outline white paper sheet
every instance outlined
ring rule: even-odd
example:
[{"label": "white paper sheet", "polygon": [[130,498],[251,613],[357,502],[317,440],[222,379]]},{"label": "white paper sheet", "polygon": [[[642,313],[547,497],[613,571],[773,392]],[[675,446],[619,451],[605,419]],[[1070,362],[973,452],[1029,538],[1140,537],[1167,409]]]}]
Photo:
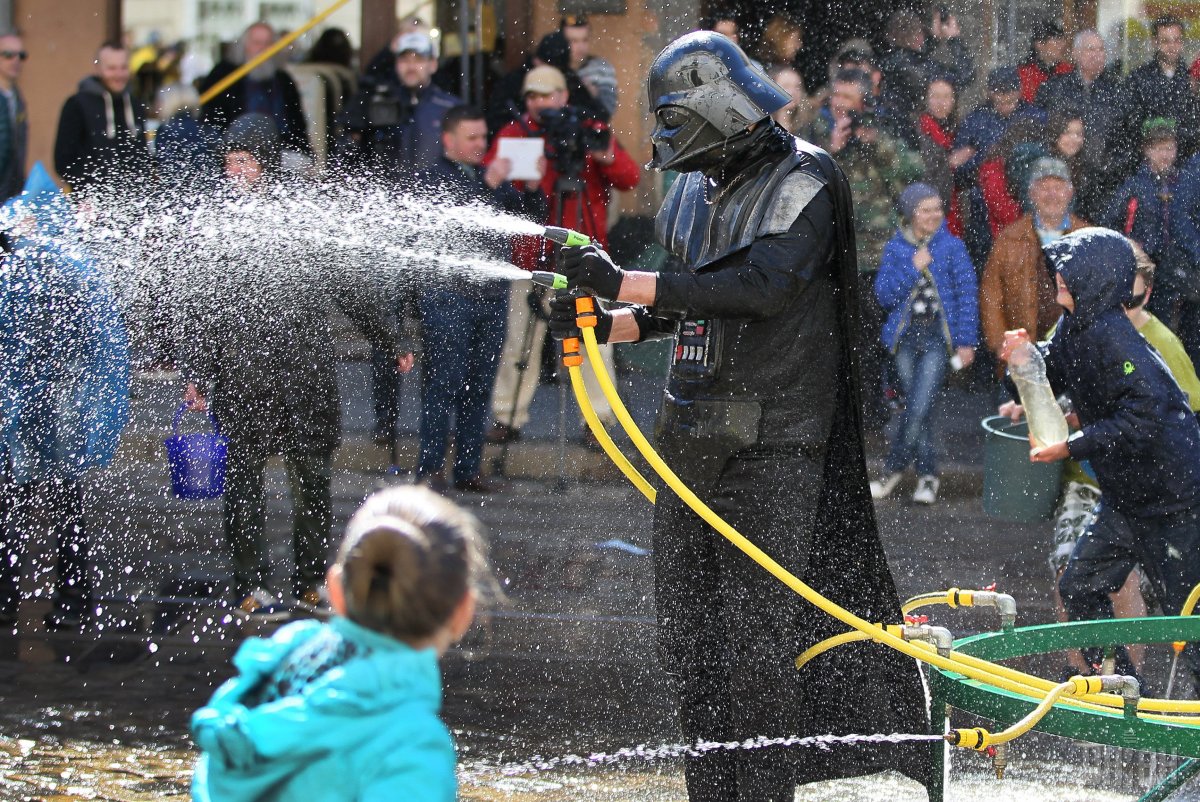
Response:
[{"label": "white paper sheet", "polygon": [[498,139],[497,152],[497,157],[511,160],[512,167],[508,180],[539,181],[542,176],[538,166],[538,161],[544,154],[544,139],[536,137],[521,138],[515,137],[506,137]]}]

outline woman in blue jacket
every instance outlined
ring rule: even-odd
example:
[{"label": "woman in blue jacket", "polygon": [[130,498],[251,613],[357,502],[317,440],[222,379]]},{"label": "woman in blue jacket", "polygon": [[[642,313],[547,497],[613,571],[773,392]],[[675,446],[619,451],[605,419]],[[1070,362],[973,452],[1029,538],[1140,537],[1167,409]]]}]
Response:
[{"label": "woman in blue jacket", "polygon": [[192,719],[192,733],[201,754],[193,776],[193,799],[197,802],[353,802],[453,802],[457,797],[455,749],[449,732],[440,719],[441,681],[438,658],[465,633],[473,618],[476,585],[487,575],[475,518],[425,487],[391,487],[370,497],[352,519],[328,579],[329,602],[338,614],[328,623],[309,621],[287,625],[268,640],[249,638],[233,659],[239,675],[225,683]]},{"label": "woman in blue jacket", "polygon": [[906,187],[898,202],[904,223],[885,247],[875,283],[875,295],[888,316],[882,332],[883,343],[892,351],[906,401],[904,412],[886,458],[884,475],[871,483],[872,497],[881,500],[894,492],[908,466],[915,462],[918,479],[912,501],[925,504],[935,503],[939,487],[930,418],[934,399],[942,386],[948,363],[961,370],[973,363],[978,337],[977,275],[963,243],[945,228],[942,202],[936,188],[920,182]]}]

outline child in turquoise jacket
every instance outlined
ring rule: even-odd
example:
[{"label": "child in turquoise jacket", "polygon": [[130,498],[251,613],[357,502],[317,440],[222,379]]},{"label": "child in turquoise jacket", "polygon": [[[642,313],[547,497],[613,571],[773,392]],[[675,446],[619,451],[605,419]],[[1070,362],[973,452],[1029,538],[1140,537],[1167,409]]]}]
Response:
[{"label": "child in turquoise jacket", "polygon": [[192,719],[192,733],[202,754],[195,768],[192,789],[196,802],[254,800],[326,802],[337,800],[429,802],[452,802],[456,799],[455,750],[450,734],[438,715],[441,703],[440,656],[465,633],[473,617],[477,582],[487,573],[477,520],[454,504],[422,487],[394,487],[372,495],[354,517],[327,578],[330,601],[337,615],[327,623],[306,620],[283,627],[270,639],[247,639],[233,659],[239,675],[223,684]]}]

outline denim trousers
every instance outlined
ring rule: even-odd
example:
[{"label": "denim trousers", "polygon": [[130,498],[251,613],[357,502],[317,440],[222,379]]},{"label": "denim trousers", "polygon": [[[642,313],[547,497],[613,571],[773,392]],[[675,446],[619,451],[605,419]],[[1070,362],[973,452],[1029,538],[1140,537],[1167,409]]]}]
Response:
[{"label": "denim trousers", "polygon": [[932,319],[912,321],[902,334],[895,355],[895,364],[905,399],[905,405],[898,428],[893,437],[885,465],[888,473],[902,471],[915,461],[917,473],[921,475],[936,475],[936,454],[933,444],[931,414],[935,400],[944,380],[948,363],[947,347],[941,317]]},{"label": "denim trousers", "polygon": [[[1070,620],[1093,620],[1114,618],[1111,595],[1120,589],[1135,566],[1140,566],[1159,598],[1165,615],[1178,615],[1192,588],[1200,583],[1200,508],[1172,514],[1146,517],[1125,515],[1106,505],[1102,496],[1099,514],[1077,543],[1059,582],[1059,590]],[[1184,652],[1198,690],[1200,686],[1200,644],[1188,644]],[[1102,656],[1102,648],[1082,650],[1090,663],[1098,663]],[[1124,646],[1117,649],[1118,671],[1130,665]]]},{"label": "denim trousers", "polygon": [[453,417],[455,452],[452,478],[456,481],[467,481],[480,475],[484,435],[490,417],[491,397],[505,335],[507,297],[475,297],[453,292],[435,290],[422,296],[420,301],[423,333],[420,451],[417,469],[419,475],[438,473],[444,470]]}]

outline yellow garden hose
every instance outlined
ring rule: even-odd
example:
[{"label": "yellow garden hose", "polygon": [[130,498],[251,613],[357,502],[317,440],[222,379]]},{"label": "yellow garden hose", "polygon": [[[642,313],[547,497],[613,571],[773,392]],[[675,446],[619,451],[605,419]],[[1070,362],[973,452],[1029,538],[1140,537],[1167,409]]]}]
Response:
[{"label": "yellow garden hose", "polygon": [[[970,660],[956,653],[943,657],[932,648],[921,643],[911,643],[829,601],[784,568],[720,517],[691,491],[663,461],[633,421],[606,372],[598,367],[601,362],[592,318],[592,326],[580,321],[586,353],[597,381],[620,423],[642,456],[673,492],[699,516],[758,564],[814,606],[870,638],[913,658],[1009,692],[1036,699],[1043,699],[1047,692],[1038,686],[1049,682],[1036,677],[1001,667],[984,661]],[[1122,699],[1111,695],[1091,694],[1087,701],[1110,708],[1123,706]],[[1192,712],[1200,709],[1200,705],[1161,701],[1162,709],[1174,712]],[[1166,717],[1172,722],[1200,725],[1200,717]],[[578,380],[577,374],[572,374],[572,381]]]},{"label": "yellow garden hose", "polygon": [[1041,702],[1027,715],[1001,732],[992,733],[983,728],[971,728],[951,730],[946,736],[946,740],[956,746],[983,751],[991,747],[1006,743],[1030,731],[1064,695],[1084,696],[1103,690],[1122,689],[1124,697],[1131,704],[1138,698],[1140,691],[1136,680],[1128,677],[1114,675],[1110,676],[1076,676],[1052,688]]},{"label": "yellow garden hose", "polygon": [[576,399],[586,423],[605,453],[640,492],[654,505],[656,499],[656,491],[636,469],[616,446],[596,414],[588,396],[578,366],[568,366],[572,386]]}]

